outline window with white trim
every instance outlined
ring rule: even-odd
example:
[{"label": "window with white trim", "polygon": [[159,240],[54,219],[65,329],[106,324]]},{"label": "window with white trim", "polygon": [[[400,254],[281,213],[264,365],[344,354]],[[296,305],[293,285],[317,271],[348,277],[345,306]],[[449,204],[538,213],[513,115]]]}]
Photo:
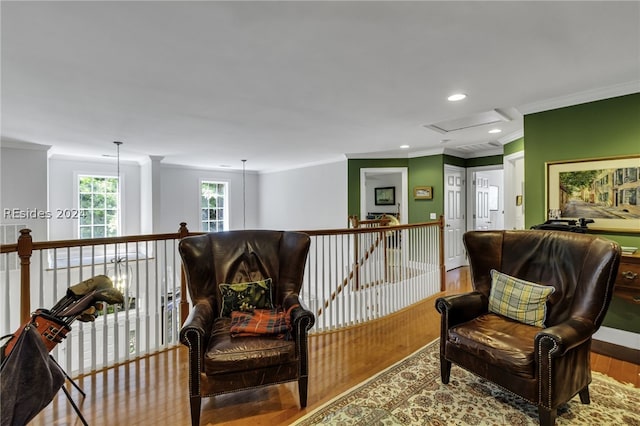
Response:
[{"label": "window with white trim", "polygon": [[78,234],[80,239],[111,237],[118,236],[120,203],[118,186],[120,181],[117,177],[78,175],[78,192],[79,222]]},{"label": "window with white trim", "polygon": [[227,229],[227,208],[228,186],[227,182],[201,181],[200,185],[201,203],[201,229],[206,232],[219,232]]}]

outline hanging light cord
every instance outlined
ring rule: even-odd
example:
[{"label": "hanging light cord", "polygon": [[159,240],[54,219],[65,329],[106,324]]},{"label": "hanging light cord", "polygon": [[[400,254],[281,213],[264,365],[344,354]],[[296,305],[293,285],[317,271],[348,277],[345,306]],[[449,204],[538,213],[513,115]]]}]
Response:
[{"label": "hanging light cord", "polygon": [[[117,185],[118,207],[118,235],[121,235],[120,228],[120,201],[121,203],[120,196],[120,146],[124,143],[119,141],[112,142],[116,145],[116,150],[117,172]],[[118,246],[116,243],[115,247],[115,251],[116,259],[118,259]]]}]

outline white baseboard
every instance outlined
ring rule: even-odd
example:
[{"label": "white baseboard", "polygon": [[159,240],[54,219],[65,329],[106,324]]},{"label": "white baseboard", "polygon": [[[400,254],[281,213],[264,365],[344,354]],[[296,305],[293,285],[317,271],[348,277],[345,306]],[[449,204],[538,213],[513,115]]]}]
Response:
[{"label": "white baseboard", "polygon": [[640,334],[602,326],[593,336],[593,339],[626,347],[636,350],[640,350]]}]

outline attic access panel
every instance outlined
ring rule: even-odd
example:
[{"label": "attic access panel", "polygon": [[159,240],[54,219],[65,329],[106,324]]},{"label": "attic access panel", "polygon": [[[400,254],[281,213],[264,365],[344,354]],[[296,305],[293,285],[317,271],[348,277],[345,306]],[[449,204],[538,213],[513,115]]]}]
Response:
[{"label": "attic access panel", "polygon": [[503,113],[496,109],[493,110],[479,113],[470,116],[444,121],[424,126],[441,133],[447,133],[467,129],[469,128],[511,121],[511,119]]}]

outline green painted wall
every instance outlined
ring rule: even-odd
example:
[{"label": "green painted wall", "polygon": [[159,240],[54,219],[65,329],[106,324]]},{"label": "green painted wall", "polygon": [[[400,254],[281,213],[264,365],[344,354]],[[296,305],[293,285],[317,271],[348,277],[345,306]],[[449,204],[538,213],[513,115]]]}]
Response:
[{"label": "green painted wall", "polygon": [[[410,193],[409,196],[409,223],[430,222],[429,213],[436,213],[436,218],[444,214],[444,199],[443,195],[444,187],[444,155],[433,155],[435,156],[419,157],[409,159],[408,185]],[[415,200],[413,197],[413,188],[416,186],[433,186],[433,198],[430,200]]]},{"label": "green painted wall", "polygon": [[504,145],[503,150],[504,156],[512,155],[512,154],[523,151],[524,149],[524,138],[520,138],[515,140]]},{"label": "green painted wall", "polygon": [[[546,217],[545,206],[545,180],[546,162],[583,159],[590,159],[626,155],[640,155],[640,93],[624,96],[528,115],[524,117],[525,185],[526,202],[525,213],[526,227],[544,222]],[[640,233],[603,234],[623,245],[640,246]]]},{"label": "green painted wall", "polygon": [[495,165],[503,165],[503,155],[493,155],[495,156],[490,156],[474,158],[470,158],[465,160],[465,165],[464,167],[468,168],[473,167],[477,167]]},{"label": "green painted wall", "polygon": [[375,168],[398,167],[408,167],[408,159],[352,159],[348,161],[348,215],[360,215],[360,169],[365,168]]},{"label": "green painted wall", "polygon": [[[348,215],[360,215],[360,169],[365,168],[407,167],[408,171],[409,202],[408,209],[408,222],[413,223],[429,221],[429,213],[436,213],[437,218],[444,213],[443,197],[444,169],[444,155],[438,155],[406,159],[353,159],[348,161]],[[413,200],[413,190],[414,186],[433,186],[433,200]]]},{"label": "green painted wall", "polygon": [[[348,215],[360,215],[360,169],[365,168],[408,167],[409,200],[408,211],[408,223],[416,223],[430,221],[430,213],[436,213],[436,218],[444,214],[444,164],[465,167],[471,167],[502,164],[504,159],[502,155],[466,159],[444,154],[406,159],[353,159],[348,161]],[[413,195],[414,186],[433,186],[433,200],[414,200]]]},{"label": "green painted wall", "polygon": [[[527,115],[524,119],[525,137],[504,145],[504,156],[525,150],[525,228],[545,221],[545,180],[546,162],[607,157],[626,155],[640,155],[640,93]],[[444,214],[444,164],[466,167],[502,164],[503,156],[496,156],[465,159],[441,154],[431,156],[407,159],[380,159],[348,160],[348,202],[349,214],[360,214],[360,168],[408,167],[409,191],[413,191],[413,186],[433,186],[434,200],[415,200],[409,193],[409,223],[429,221],[429,213]],[[603,235],[616,241],[623,245],[640,246],[640,233],[630,232]]]},{"label": "green painted wall", "polygon": [[445,164],[457,166],[461,167],[465,167],[465,159],[445,154],[443,156]]}]

